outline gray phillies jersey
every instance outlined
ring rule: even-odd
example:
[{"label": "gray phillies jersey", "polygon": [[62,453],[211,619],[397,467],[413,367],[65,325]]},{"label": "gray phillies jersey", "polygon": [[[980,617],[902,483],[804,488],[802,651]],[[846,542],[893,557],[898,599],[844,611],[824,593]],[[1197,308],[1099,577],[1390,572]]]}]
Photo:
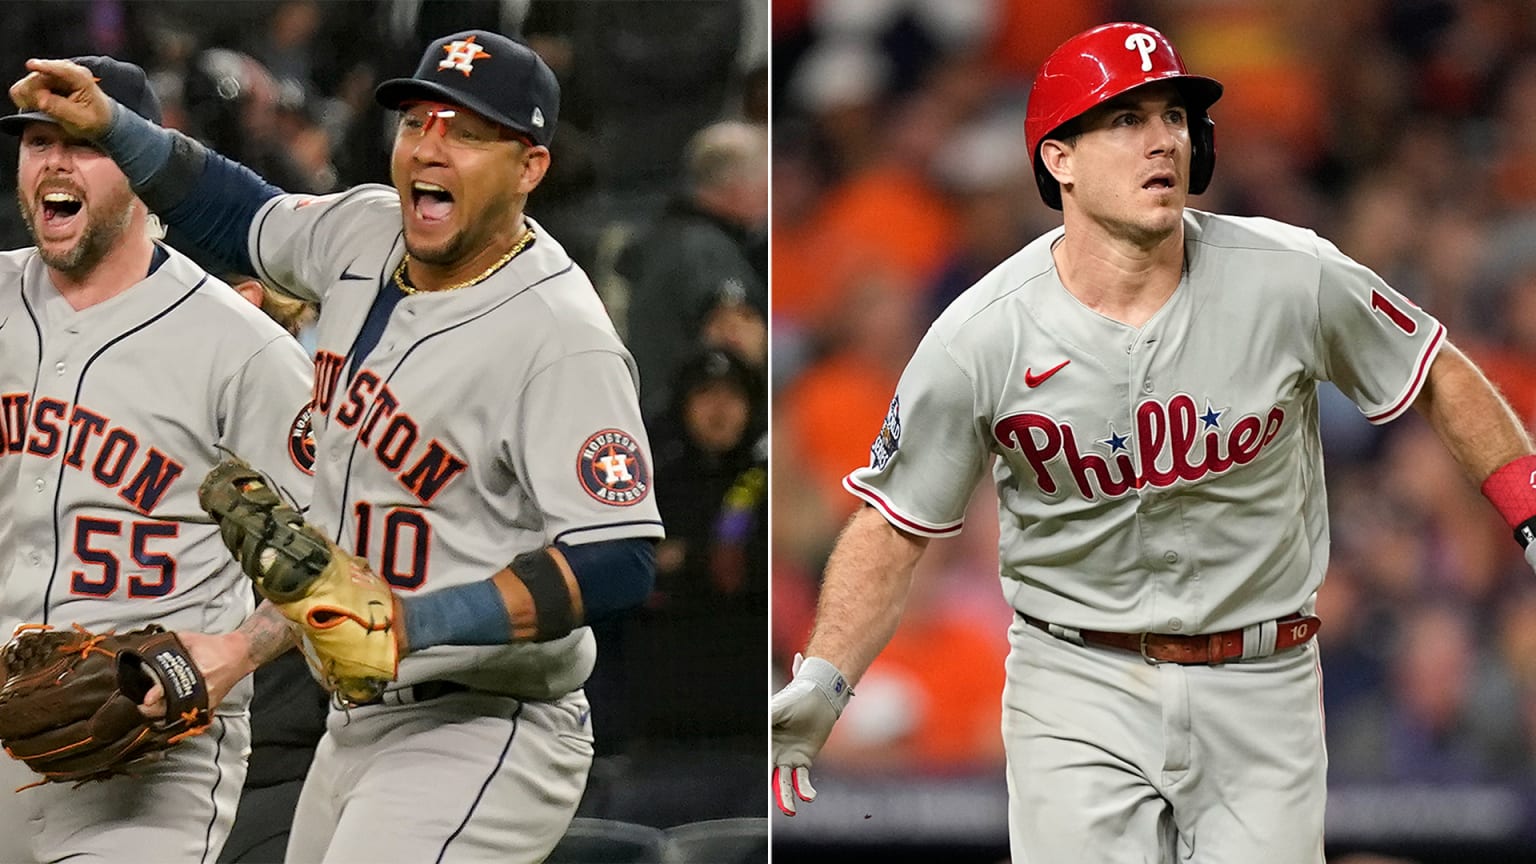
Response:
[{"label": "gray phillies jersey", "polygon": [[[559,541],[568,544],[663,535],[650,480],[651,457],[638,406],[634,366],[588,279],[554,239],[533,223],[535,242],[484,282],[456,290],[400,298],[376,346],[354,370],[352,348],[381,285],[389,282],[404,253],[397,193],[389,187],[368,184],[334,196],[279,196],[260,210],[250,232],[250,255],[263,276],[296,295],[324,303],[317,338],[315,400],[316,478],[311,521],[361,556],[400,592],[428,591],[483,580],[509,564],[516,555]],[[559,640],[503,646],[438,646],[403,658],[398,680],[409,682],[446,677],[486,690],[531,698],[552,698],[581,686],[596,660],[592,631],[581,628]]]},{"label": "gray phillies jersey", "polygon": [[[232,631],[252,611],[252,591],[197,499],[197,487],[227,449],[263,467],[303,505],[309,497],[309,459],[304,434],[312,370],[297,342],[253,305],[173,250],[156,272],[112,299],[77,312],[52,284],[41,259],[32,248],[0,254],[0,563],[0,639],[24,622],[123,630],[155,621],[170,628],[216,633]],[[239,686],[225,705],[248,700],[249,684]]]},{"label": "gray phillies jersey", "polygon": [[1444,338],[1442,325],[1311,231],[1264,219],[1227,217],[1186,210],[1186,273],[1165,306],[1138,330],[1084,308],[1062,285],[1050,254],[1061,228],[1034,241],[966,291],[934,323],[904,371],[868,467],[851,472],[843,484],[909,533],[936,537],[958,533],[968,498],[990,459],[999,496],[1001,577],[1006,596],[1015,609],[1072,628],[1197,634],[1247,626],[1309,608],[1328,564],[1328,533],[1316,382],[1333,381],[1373,423],[1385,423],[1410,407]]}]

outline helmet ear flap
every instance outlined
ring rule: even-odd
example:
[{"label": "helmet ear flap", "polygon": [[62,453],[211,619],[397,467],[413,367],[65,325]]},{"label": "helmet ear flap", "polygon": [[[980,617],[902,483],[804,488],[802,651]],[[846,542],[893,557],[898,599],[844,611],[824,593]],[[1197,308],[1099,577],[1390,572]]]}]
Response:
[{"label": "helmet ear flap", "polygon": [[1192,195],[1198,195],[1205,191],[1213,176],[1215,161],[1214,123],[1208,115],[1203,112],[1191,121],[1189,128],[1191,144],[1191,157],[1189,187],[1188,192]]}]

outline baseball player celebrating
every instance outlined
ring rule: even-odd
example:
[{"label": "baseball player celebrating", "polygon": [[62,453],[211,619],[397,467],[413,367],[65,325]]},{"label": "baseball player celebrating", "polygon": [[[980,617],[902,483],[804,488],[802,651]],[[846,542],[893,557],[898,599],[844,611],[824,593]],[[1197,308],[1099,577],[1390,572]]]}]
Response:
[{"label": "baseball player celebrating", "polygon": [[785,814],[815,796],[808,769],[858,680],[896,628],[913,569],[930,538],[956,534],[975,483],[990,468],[999,494],[1001,584],[1015,614],[1003,697],[1012,856],[1015,861],[1322,862],[1326,764],[1314,602],[1327,565],[1329,539],[1318,426],[1317,383],[1331,380],[1376,424],[1416,407],[1526,544],[1536,517],[1533,446],[1501,399],[1430,315],[1309,230],[1262,219],[1223,216],[1186,208],[1187,195],[1204,191],[1215,163],[1210,108],[1222,93],[1219,82],[1190,74],[1165,36],[1143,25],[1115,22],[1072,37],[1046,60],[1033,83],[1024,131],[1041,196],[1063,213],[1064,225],[1029,244],[960,296],[932,325],[903,374],[867,466],[851,472],[843,485],[868,504],[846,527],[827,566],[814,633],[792,681],[771,700],[773,790]]},{"label": "baseball player celebrating", "polygon": [[[310,464],[306,453],[290,448],[292,430],[311,398],[310,364],[293,338],[223,284],[165,245],[121,170],[95,146],[63,130],[49,115],[32,112],[0,118],[0,130],[19,139],[18,199],[35,247],[0,254],[0,508],[0,631],[9,634],[21,623],[104,632],[156,622],[169,629],[226,633],[242,626],[241,640],[282,618],[254,617],[247,582],[197,501],[198,481],[229,450],[261,462],[290,494],[308,501]],[[213,716],[207,733],[188,738],[129,778],[71,787],[63,782],[15,792],[42,779],[20,761],[0,757],[0,860],[9,862],[75,860],[213,861],[233,822],[248,750],[250,689],[232,669],[203,667]],[[140,69],[107,58],[87,56],[76,65],[133,116],[158,121],[161,109]],[[12,680],[3,696],[7,729],[21,719]],[[63,723],[67,696],[55,685],[50,710]],[[107,725],[101,714],[84,737]],[[7,750],[22,758],[17,742],[6,740]]]},{"label": "baseball player celebrating", "polygon": [[[112,104],[78,65],[29,60],[30,75],[11,88],[17,104],[53,113],[71,132],[101,143],[158,213],[229,263],[301,298],[321,303],[314,394],[316,478],[309,524],[368,563],[346,590],[369,591],[367,579],[385,579],[395,596],[346,618],[389,641],[378,670],[399,682],[378,696],[340,682],[347,709],[333,711],[299,802],[287,855],[293,861],[543,860],[563,834],[582,793],[593,752],[587,704],[580,688],[594,664],[594,640],[584,624],[640,603],[652,584],[653,544],[663,533],[650,488],[650,454],[639,414],[634,366],[584,273],[523,207],[548,168],[560,100],[555,75],[531,50],[498,34],[471,30],[429,45],[413,77],[384,82],[375,93],[383,106],[400,111],[392,158],[393,187],[367,186],[320,198],[285,195],[242,167]],[[265,578],[267,548],[246,571]],[[214,498],[231,493],[232,484],[210,481]]]}]

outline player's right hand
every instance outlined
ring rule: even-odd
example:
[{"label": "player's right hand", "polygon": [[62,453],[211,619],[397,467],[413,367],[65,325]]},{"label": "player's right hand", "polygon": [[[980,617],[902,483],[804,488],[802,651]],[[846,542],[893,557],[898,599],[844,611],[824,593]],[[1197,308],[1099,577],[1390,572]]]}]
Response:
[{"label": "player's right hand", "polygon": [[777,807],[789,817],[797,813],[797,800],[812,802],[817,794],[810,781],[809,766],[825,742],[852,693],[845,676],[832,664],[820,658],[804,658],[796,654],[793,680],[772,697],[770,704],[772,732],[772,789]]},{"label": "player's right hand", "polygon": [[[235,631],[218,636],[189,631],[177,631],[176,635],[181,641],[207,687],[210,706],[218,706],[236,684],[256,668],[250,654],[250,640],[242,631]],[[166,709],[163,687],[157,681],[146,694],[138,709],[148,719],[158,720],[164,718]]]},{"label": "player's right hand", "polygon": [[25,65],[30,73],[10,87],[9,95],[20,111],[42,111],[54,117],[68,136],[94,141],[106,132],[112,120],[113,102],[101,89],[91,71],[83,66],[67,60],[29,59]]}]

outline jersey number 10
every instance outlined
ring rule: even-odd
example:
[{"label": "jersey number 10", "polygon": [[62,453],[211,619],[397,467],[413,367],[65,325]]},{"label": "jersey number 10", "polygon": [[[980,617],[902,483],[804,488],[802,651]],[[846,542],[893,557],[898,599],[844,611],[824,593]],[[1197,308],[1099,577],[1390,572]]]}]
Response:
[{"label": "jersey number 10", "polygon": [[[418,510],[404,507],[395,507],[388,510],[382,519],[383,533],[380,561],[380,575],[393,587],[411,590],[420,588],[426,580],[430,537],[430,527],[425,518]],[[357,546],[355,552],[361,558],[368,559],[369,555],[374,508],[370,502],[357,502],[354,506],[354,514],[357,524]],[[403,557],[406,565],[401,567]]]}]

